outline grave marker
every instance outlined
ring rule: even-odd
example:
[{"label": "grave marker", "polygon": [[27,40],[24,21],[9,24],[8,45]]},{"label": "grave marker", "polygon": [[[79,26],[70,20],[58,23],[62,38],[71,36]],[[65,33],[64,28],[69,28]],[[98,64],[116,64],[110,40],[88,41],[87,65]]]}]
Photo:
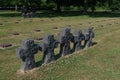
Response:
[{"label": "grave marker", "polygon": [[54,50],[57,46],[57,42],[54,38],[54,35],[52,35],[46,34],[43,39],[43,42],[40,44],[39,45],[40,50],[43,52],[43,59],[42,59],[44,64],[46,64],[54,60]]},{"label": "grave marker", "polygon": [[60,50],[59,54],[62,56],[64,56],[68,54],[70,54],[70,41],[72,41],[73,37],[71,33],[70,32],[70,28],[64,28],[60,31],[62,32],[58,35],[58,41],[60,44]]},{"label": "grave marker", "polygon": [[78,51],[78,50],[82,49],[82,45],[81,44],[82,40],[84,40],[84,35],[83,35],[81,30],[75,30],[73,36],[74,34],[74,43],[73,47],[74,51]]},{"label": "grave marker", "polygon": [[26,71],[27,70],[34,69],[32,68],[36,67],[34,55],[37,53],[39,48],[38,47],[34,42],[33,40],[23,40],[22,45],[22,47],[17,48],[16,53],[17,57],[21,59],[22,59],[22,63],[21,70]]},{"label": "grave marker", "polygon": [[85,33],[84,36],[85,36],[85,40],[84,44],[85,48],[87,48],[91,46],[92,46],[92,38],[94,38],[94,34],[93,30],[92,32],[93,28],[88,28]]}]

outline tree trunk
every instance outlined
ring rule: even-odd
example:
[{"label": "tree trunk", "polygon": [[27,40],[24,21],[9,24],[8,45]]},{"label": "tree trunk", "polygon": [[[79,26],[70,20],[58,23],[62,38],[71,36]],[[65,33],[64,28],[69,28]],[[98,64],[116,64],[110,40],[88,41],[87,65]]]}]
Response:
[{"label": "tree trunk", "polygon": [[61,5],[60,0],[56,0],[57,10],[55,11],[60,12],[61,12]]},{"label": "tree trunk", "polygon": [[108,5],[110,8],[113,2],[113,0],[108,0]]},{"label": "tree trunk", "polygon": [[84,0],[84,11],[83,9],[84,12],[82,13],[87,14],[88,5],[88,1],[86,0]]},{"label": "tree trunk", "polygon": [[[108,5],[110,9],[113,3],[113,0],[108,0]],[[111,9],[112,12],[115,10]]]},{"label": "tree trunk", "polygon": [[95,8],[94,4],[91,8],[92,12],[93,14],[95,10]]}]

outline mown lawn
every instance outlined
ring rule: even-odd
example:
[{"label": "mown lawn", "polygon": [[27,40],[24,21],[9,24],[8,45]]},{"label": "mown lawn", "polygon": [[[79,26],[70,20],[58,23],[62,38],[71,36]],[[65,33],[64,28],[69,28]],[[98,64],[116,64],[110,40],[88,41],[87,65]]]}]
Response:
[{"label": "mown lawn", "polygon": [[[19,16],[18,12],[15,17],[14,14],[15,12],[0,12],[0,23],[0,44],[11,43],[13,46],[9,48],[5,49],[0,49],[0,80],[120,80],[120,51],[120,17],[94,17],[87,15],[81,15],[63,16],[47,17],[31,18],[27,18],[25,19]],[[27,38],[28,39],[41,38],[46,34],[54,34],[56,38],[58,34],[62,28],[66,26],[71,26],[71,30],[72,34],[75,29],[80,29],[84,32],[85,29],[90,26],[94,27],[95,37],[93,41],[97,44],[94,45],[90,48],[86,50],[84,49],[82,50],[67,56],[60,58],[53,62],[46,65],[39,66],[35,69],[27,72],[28,73],[23,74],[19,72],[20,67],[21,63],[21,60],[16,58],[16,48],[20,46],[21,46],[21,42],[22,40]],[[36,62],[39,62],[42,58],[42,52],[40,52],[35,56]],[[55,54],[58,54],[59,48],[55,49]],[[17,32],[21,35],[13,35],[11,34]],[[7,17],[5,16],[4,18],[3,14],[7,14],[10,13]],[[42,41],[36,40],[35,41],[36,43],[40,43]],[[33,30],[41,30],[41,32],[36,32]],[[58,27],[58,29],[53,29],[53,27]],[[13,15],[12,17],[11,15],[12,13]]]}]

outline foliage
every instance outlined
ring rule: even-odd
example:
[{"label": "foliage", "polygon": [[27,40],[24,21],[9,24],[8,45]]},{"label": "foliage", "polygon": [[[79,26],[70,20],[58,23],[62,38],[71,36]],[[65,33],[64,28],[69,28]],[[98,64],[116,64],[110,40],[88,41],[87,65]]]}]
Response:
[{"label": "foliage", "polygon": [[93,13],[96,9],[96,7],[106,7],[106,9],[109,9],[113,11],[118,10],[120,10],[120,0],[1,0],[0,3],[0,7],[11,7],[11,6],[13,7],[17,5],[17,6],[22,7],[23,7],[23,5],[27,6],[25,7],[29,9],[32,8],[40,10],[43,9],[51,10],[55,10],[55,9],[59,12],[61,12],[63,8],[64,10],[65,8],[69,10],[68,8],[71,8],[72,10],[71,6],[76,7],[74,8],[79,10],[79,8],[82,8],[82,10],[87,12],[88,9],[91,9]]},{"label": "foliage", "polygon": [[110,6],[110,8],[112,11],[119,10],[120,12],[120,0],[113,0],[113,2]]}]

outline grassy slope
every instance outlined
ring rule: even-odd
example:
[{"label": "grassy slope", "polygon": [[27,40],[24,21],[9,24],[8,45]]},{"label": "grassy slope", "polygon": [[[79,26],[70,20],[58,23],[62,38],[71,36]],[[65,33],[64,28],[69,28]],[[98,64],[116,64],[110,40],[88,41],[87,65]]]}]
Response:
[{"label": "grassy slope", "polygon": [[[120,31],[120,19],[118,18],[91,18],[87,16],[79,16],[75,17],[68,17],[62,18],[64,17],[46,18],[39,18],[29,19],[15,18],[10,18],[12,17],[6,18],[0,18],[0,23],[4,24],[0,26],[0,44],[3,43],[7,43],[11,42],[14,46],[15,47],[4,50],[0,50],[0,80],[119,80],[120,78],[120,57],[119,59],[120,53],[120,35],[119,37]],[[91,26],[95,27],[95,32],[96,36],[94,40],[97,44],[90,48],[86,50],[82,50],[78,52],[62,58],[60,58],[56,61],[47,65],[42,65],[44,66],[39,67],[35,70],[31,71],[28,73],[21,75],[23,74],[18,74],[17,71],[19,69],[20,65],[20,60],[16,58],[15,51],[16,48],[21,45],[21,43],[20,45],[22,39],[27,38],[42,37],[43,34],[48,33],[55,34],[59,32],[62,27],[67,25],[71,25],[72,31],[72,32],[76,29],[80,29],[84,30],[86,27]],[[40,60],[41,60],[42,54],[40,51],[36,56],[36,62]],[[11,33],[13,32],[18,32],[22,33],[18,36],[12,36]],[[43,31],[40,33],[36,33],[32,30],[36,30],[34,29],[39,29]],[[52,26],[53,27],[56,26],[60,28],[57,30],[52,30]],[[20,22],[18,23],[20,24],[15,24],[16,21]],[[58,53],[58,49],[56,49],[56,54]],[[100,26],[102,25],[105,27],[97,27]],[[93,22],[90,25],[89,22]],[[82,22],[82,25],[78,25],[81,24]],[[45,21],[40,21],[43,20]],[[115,23],[117,22],[118,24]],[[35,41],[38,42],[40,41]]]}]

